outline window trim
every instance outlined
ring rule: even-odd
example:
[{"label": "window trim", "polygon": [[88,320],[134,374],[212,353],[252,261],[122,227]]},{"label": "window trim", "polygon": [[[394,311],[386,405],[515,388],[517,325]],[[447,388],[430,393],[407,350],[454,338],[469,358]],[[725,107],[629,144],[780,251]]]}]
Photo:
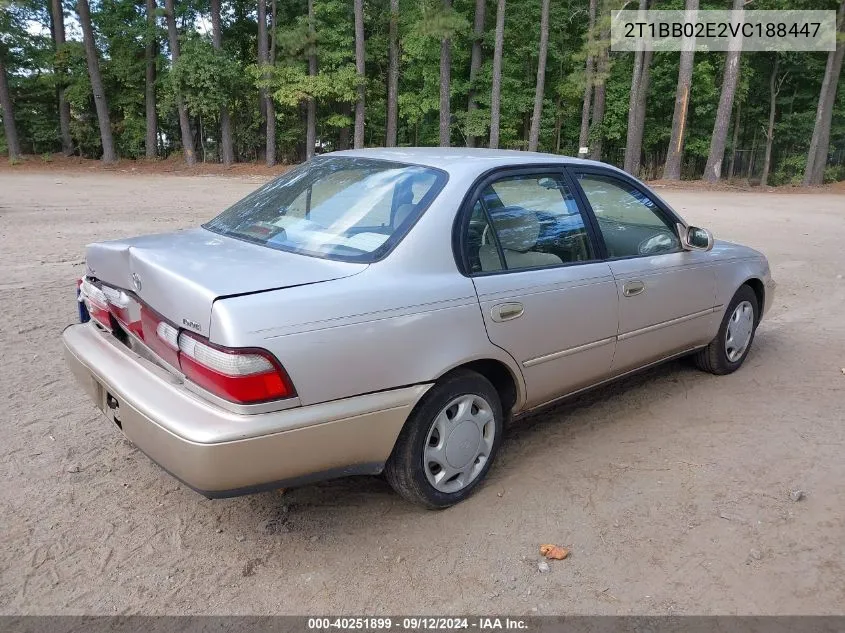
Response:
[{"label": "window trim", "polygon": [[600,176],[626,184],[651,201],[659,218],[665,222],[673,234],[677,233],[677,224],[687,226],[687,223],[642,183],[625,172],[621,172],[594,166],[579,166],[567,165],[566,169],[576,191],[580,203],[587,211],[594,225],[597,240],[601,242],[601,253],[605,261],[616,261],[673,254],[684,252],[683,248],[670,252],[655,254],[640,254],[614,257],[610,256],[595,213],[580,183],[579,175],[589,175]]},{"label": "window trim", "polygon": [[[535,164],[499,166],[482,173],[469,188],[460,206],[453,225],[453,253],[459,272],[464,276],[469,278],[561,268],[596,263],[602,261],[604,252],[604,243],[597,240],[595,223],[591,210],[583,205],[579,193],[566,171],[566,163],[535,163]],[[585,228],[592,256],[589,260],[577,262],[566,262],[544,266],[517,268],[507,268],[507,264],[485,203],[481,199],[481,194],[486,187],[495,182],[509,177],[538,175],[552,174],[562,181],[569,189],[574,199]],[[468,227],[474,205],[479,199],[488,224],[493,230],[502,269],[494,271],[471,272],[465,247]]]}]

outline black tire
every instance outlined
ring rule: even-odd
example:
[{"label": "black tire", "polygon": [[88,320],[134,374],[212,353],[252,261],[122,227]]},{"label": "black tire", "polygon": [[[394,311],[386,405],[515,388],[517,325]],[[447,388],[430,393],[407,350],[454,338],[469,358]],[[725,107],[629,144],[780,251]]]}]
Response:
[{"label": "black tire", "polygon": [[[747,285],[743,285],[738,290],[727,307],[717,335],[708,346],[698,351],[692,358],[699,369],[717,375],[725,375],[734,372],[742,365],[750,350],[753,343],[757,325],[759,321],[759,308],[756,293]],[[750,335],[750,339],[743,352],[738,358],[732,361],[728,358],[726,347],[726,334],[729,321],[737,306],[743,301],[747,301],[751,304],[753,311],[753,328]]]},{"label": "black tire", "polygon": [[[470,496],[484,478],[492,465],[501,442],[503,431],[503,414],[499,395],[491,383],[478,373],[467,370],[456,370],[441,379],[425,394],[412,412],[401,431],[384,471],[387,480],[394,490],[408,501],[432,509],[444,509],[456,504]],[[480,471],[466,486],[458,491],[450,493],[436,489],[427,479],[423,456],[432,426],[436,417],[449,403],[463,395],[476,395],[485,399],[490,406],[493,414],[494,434],[492,446]]]}]

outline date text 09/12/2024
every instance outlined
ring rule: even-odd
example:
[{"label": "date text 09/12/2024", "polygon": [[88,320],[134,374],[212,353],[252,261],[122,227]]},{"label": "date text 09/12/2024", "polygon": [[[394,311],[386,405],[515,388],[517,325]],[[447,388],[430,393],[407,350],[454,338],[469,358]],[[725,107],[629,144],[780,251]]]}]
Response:
[{"label": "date text 09/12/2024", "polygon": [[452,617],[413,616],[400,618],[380,617],[318,617],[308,618],[307,629],[315,631],[345,630],[400,631],[437,630],[443,631],[460,630],[494,631],[503,630],[525,630],[529,627],[524,619],[505,617]]}]

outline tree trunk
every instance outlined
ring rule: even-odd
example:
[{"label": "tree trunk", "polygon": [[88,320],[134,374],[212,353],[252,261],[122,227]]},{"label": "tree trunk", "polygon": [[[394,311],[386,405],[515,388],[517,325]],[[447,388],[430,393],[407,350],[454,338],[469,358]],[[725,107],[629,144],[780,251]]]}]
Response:
[{"label": "tree trunk", "polygon": [[[482,60],[482,41],[484,33],[485,19],[486,0],[476,0],[475,8],[472,49],[471,54],[468,101],[468,118],[471,124],[473,114],[478,108],[476,100],[477,90],[476,84],[478,80],[478,73],[480,69]],[[475,147],[476,143],[476,138],[472,135],[467,135],[466,143],[468,147]]]},{"label": "tree trunk", "polygon": [[[731,43],[733,48],[727,54],[720,98],[715,120],[708,159],[706,164],[703,179],[712,183],[720,179],[730,119],[735,91],[739,74],[739,67],[741,52],[742,38],[735,38]],[[745,0],[734,0],[733,5],[734,15],[733,24],[739,24],[739,12],[743,7]]]},{"label": "tree trunk", "polygon": [[277,10],[278,0],[271,0],[271,8],[272,6],[270,24],[270,39],[269,62],[271,65],[275,64],[276,58],[276,48],[277,26]]},{"label": "tree trunk", "polygon": [[[634,54],[634,64],[632,74],[631,87],[629,93],[629,106],[627,131],[623,167],[626,172],[636,176],[638,171],[643,129],[636,128],[639,117],[638,108],[640,102],[645,109],[647,85],[643,91],[643,77],[646,60],[646,54],[640,43]],[[645,18],[643,13],[647,8],[647,0],[639,0],[640,19]]]},{"label": "tree trunk", "polygon": [[[681,176],[681,168],[683,153],[683,146],[686,129],[686,122],[694,59],[694,38],[684,38],[684,43],[689,50],[681,50],[679,70],[671,134],[663,176],[667,180],[679,180]],[[686,0],[685,11],[690,12],[698,10],[698,0]]]},{"label": "tree trunk", "polygon": [[592,104],[594,63],[593,50],[594,31],[597,11],[597,0],[590,0],[589,11],[587,54],[585,72],[585,87],[582,111],[581,125],[579,137],[579,155],[581,147],[587,147],[589,139],[590,119]]},{"label": "tree trunk", "polygon": [[767,129],[763,168],[761,178],[761,186],[766,187],[770,169],[776,111],[776,101],[779,90],[777,78],[779,59],[775,54],[775,61],[773,65],[769,83],[770,91],[770,98],[768,124]]},{"label": "tree trunk", "polygon": [[[266,132],[265,139],[265,162],[268,167],[274,166],[276,162],[275,151],[275,113],[272,100],[267,91],[266,87],[261,87],[260,92],[260,98],[262,105]],[[269,63],[267,23],[267,9],[266,0],[258,0],[258,65],[264,69]]]},{"label": "tree trunk", "polygon": [[[440,110],[439,133],[439,143],[441,147],[450,147],[451,125],[450,102],[451,76],[451,37],[445,37],[441,39],[440,62]],[[451,12],[451,0],[443,0],[443,7],[445,12]]]},{"label": "tree trunk", "polygon": [[398,30],[399,0],[390,0],[389,45],[389,62],[387,96],[387,114],[385,147],[395,147],[397,143],[398,121],[398,91],[399,69],[399,41]]},{"label": "tree trunk", "polygon": [[811,140],[803,182],[805,186],[822,184],[828,155],[831,125],[838,84],[845,56],[845,38],[841,34],[845,29],[845,0],[843,0],[838,13],[838,32],[836,50],[829,52],[818,103],[813,134]]},{"label": "tree trunk", "polygon": [[[306,156],[306,160],[313,158],[315,152],[316,138],[316,97],[310,96],[307,102]],[[317,76],[317,62],[315,38],[314,11],[314,0],[308,0],[309,53],[308,58],[308,75],[313,78]]]},{"label": "tree trunk", "polygon": [[493,149],[498,149],[500,133],[500,118],[503,46],[506,0],[498,0],[496,18],[496,26],[492,75],[490,132],[489,147]]},{"label": "tree trunk", "polygon": [[[66,98],[65,91],[65,74],[63,69],[57,69],[54,62],[54,69],[59,79],[57,83],[57,94],[62,151],[65,156],[70,156],[73,152],[73,144],[70,131],[70,105]],[[51,27],[57,58],[65,44],[65,37],[64,14],[61,0],[51,0],[50,6],[51,12]]]},{"label": "tree trunk", "polygon": [[[146,10],[147,32],[145,38],[145,118],[146,124],[145,147],[145,155],[147,159],[155,159],[157,155],[157,128],[156,89],[156,63],[157,49],[156,22],[156,0],[146,0]],[[61,0],[52,0],[56,3]]]},{"label": "tree trunk", "polygon": [[355,110],[354,136],[353,145],[355,149],[363,148],[365,143],[365,97],[366,93],[365,78],[365,42],[363,0],[354,0],[354,21],[356,70],[358,83]]},{"label": "tree trunk", "polygon": [[86,54],[89,76],[99,124],[103,152],[102,159],[104,163],[113,163],[117,161],[110,125],[110,119],[108,106],[100,72],[98,56],[91,20],[88,0],[77,0],[77,6]]},{"label": "tree trunk", "polygon": [[603,119],[605,111],[606,91],[606,83],[609,66],[609,27],[604,27],[601,34],[602,48],[598,56],[595,80],[595,91],[592,116],[589,135],[591,145],[590,158],[594,160],[601,160],[602,154]]},{"label": "tree trunk", "polygon": [[8,149],[8,157],[11,162],[20,159],[21,153],[14,116],[14,111],[9,88],[4,60],[4,49],[0,46],[0,105],[2,105],[3,119],[6,142]]},{"label": "tree trunk", "polygon": [[639,152],[641,148],[634,146],[633,138],[636,134],[635,125],[636,117],[636,108],[638,101],[638,97],[642,75],[643,64],[645,56],[641,46],[638,46],[638,50],[634,51],[634,63],[632,73],[631,84],[629,92],[629,109],[628,113],[626,141],[623,165],[623,169],[632,175],[636,175],[632,168],[633,156],[635,152]]},{"label": "tree trunk", "polygon": [[[276,129],[275,108],[273,98],[271,94],[265,90],[267,125],[266,147],[265,151],[266,157],[266,166],[271,167],[276,164]],[[275,64],[276,17],[277,15],[277,0],[271,0],[270,39],[270,52],[267,62],[271,67]],[[264,75],[269,79],[269,72]]]},{"label": "tree trunk", "polygon": [[[183,97],[177,93],[177,105],[183,151],[185,161],[189,166],[193,166],[196,162],[193,134],[187,109]],[[168,29],[168,36],[171,52],[172,62],[175,66],[179,58],[180,53],[179,38],[175,16],[174,0],[165,0],[165,6]]]},{"label": "tree trunk", "polygon": [[[267,64],[268,56],[267,23],[266,0],[258,0],[257,7],[257,59],[258,65],[261,69]],[[259,97],[263,131],[265,137],[264,158],[268,163],[272,158],[266,154],[267,138],[267,123],[268,119],[267,104],[267,90],[262,86],[259,90]]]},{"label": "tree trunk", "polygon": [[549,20],[549,10],[550,0],[543,0],[541,11],[540,37],[538,63],[533,114],[532,119],[528,147],[528,151],[537,151],[539,142],[540,124],[542,113],[544,94],[546,61],[548,52]]},{"label": "tree trunk", "polygon": [[[224,165],[231,165],[234,161],[234,154],[230,114],[228,105],[222,104],[219,112],[220,126],[221,148],[221,159]],[[221,0],[211,0],[210,7],[212,23],[212,40],[215,50],[222,51],[222,33],[221,10]],[[155,0],[146,0],[150,2]]]},{"label": "tree trunk", "polygon": [[754,161],[756,156],[757,142],[757,130],[755,125],[754,127],[754,132],[752,140],[752,146],[747,168],[746,179],[748,181],[750,181],[753,173]]},{"label": "tree trunk", "polygon": [[629,128],[626,142],[625,163],[625,170],[635,176],[639,174],[641,167],[642,145],[647,101],[650,82],[650,68],[654,51],[648,50],[643,53],[642,64],[634,107],[633,121],[629,118]]},{"label": "tree trunk", "polygon": [[739,138],[741,115],[741,101],[736,101],[736,108],[731,148],[731,157],[729,165],[729,173],[728,178],[729,180],[733,179],[735,172],[735,162]]}]

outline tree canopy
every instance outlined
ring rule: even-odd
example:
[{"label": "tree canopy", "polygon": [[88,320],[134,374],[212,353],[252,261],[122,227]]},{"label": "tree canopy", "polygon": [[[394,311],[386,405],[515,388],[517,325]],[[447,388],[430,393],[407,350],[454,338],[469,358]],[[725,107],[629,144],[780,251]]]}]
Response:
[{"label": "tree canopy", "polygon": [[[350,0],[266,0],[267,60],[259,60],[258,4],[251,0],[176,0],[170,17],[162,0],[89,0],[94,40],[116,154],[122,158],[141,159],[147,154],[146,65],[154,65],[155,156],[163,158],[184,148],[177,105],[184,103],[198,161],[222,162],[221,116],[229,117],[235,161],[263,160],[268,147],[280,163],[305,160],[309,102],[315,103],[314,132],[317,153],[351,147],[359,87],[363,87],[365,146],[383,146],[388,132],[391,18],[395,17],[398,50],[397,145],[440,145],[442,42],[449,41],[449,143],[487,146],[490,122],[497,1],[486,0],[479,38],[475,29],[476,0],[399,0],[395,14],[391,0],[363,0],[365,65],[363,76],[356,68],[355,4]],[[588,0],[549,0],[547,45],[541,52],[543,0],[506,0],[503,40],[499,148],[528,149],[535,109],[541,114],[535,130],[538,150],[577,156],[585,93],[603,91],[603,113],[592,108],[589,145],[607,162],[623,166],[632,103],[630,93],[647,67],[638,176],[660,178],[672,133],[680,54],[662,51],[644,57],[609,51],[606,33],[609,10],[621,8],[622,1],[596,0],[598,17],[590,37]],[[98,159],[104,150],[76,1],[61,1],[66,42],[57,41],[51,0],[0,0],[0,67],[8,81],[9,100],[21,153],[43,155],[63,151],[59,95],[70,105],[70,153]],[[721,177],[760,178],[767,149],[771,156],[768,184],[801,183],[821,109],[835,54],[742,52],[729,119]],[[685,124],[681,173],[684,178],[702,178],[711,148],[727,56],[724,52],[695,53]],[[824,180],[845,180],[845,82],[834,82]],[[753,8],[807,8],[841,10],[842,0],[764,0]],[[174,19],[181,49],[176,60],[168,42],[167,19]],[[653,0],[649,9],[683,9],[685,0]],[[701,1],[700,9],[730,9],[730,0]],[[220,47],[213,43],[214,5],[220,11]],[[471,73],[473,42],[480,42],[480,66]],[[274,149],[266,142],[268,115],[274,123]],[[6,133],[0,129],[0,152],[9,151]],[[542,58],[545,69],[540,84],[537,70]],[[585,70],[590,56],[595,72]]]}]

